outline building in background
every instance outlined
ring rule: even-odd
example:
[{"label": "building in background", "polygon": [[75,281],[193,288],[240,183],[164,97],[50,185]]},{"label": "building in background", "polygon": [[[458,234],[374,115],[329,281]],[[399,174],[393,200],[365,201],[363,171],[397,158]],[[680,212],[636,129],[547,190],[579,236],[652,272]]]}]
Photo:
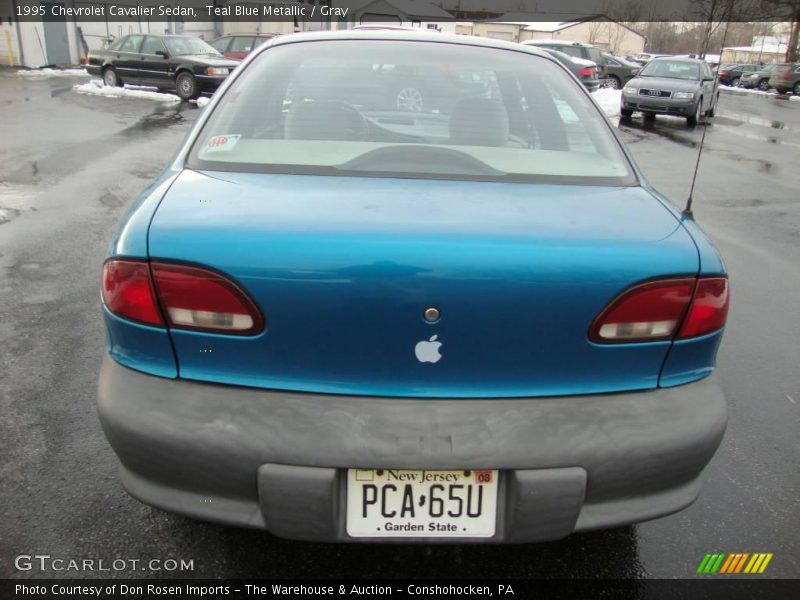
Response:
[{"label": "building in background", "polygon": [[750,46],[729,47],[723,48],[721,59],[721,64],[762,64],[781,63],[785,61],[788,47],[788,36],[755,36]]},{"label": "building in background", "polygon": [[625,55],[636,54],[644,50],[646,37],[628,26],[613,20],[603,15],[596,15],[583,20],[566,22],[528,22],[511,20],[512,14],[501,16],[496,22],[461,22],[457,24],[456,33],[519,42],[535,39],[546,39],[563,40],[593,44],[615,55]]}]

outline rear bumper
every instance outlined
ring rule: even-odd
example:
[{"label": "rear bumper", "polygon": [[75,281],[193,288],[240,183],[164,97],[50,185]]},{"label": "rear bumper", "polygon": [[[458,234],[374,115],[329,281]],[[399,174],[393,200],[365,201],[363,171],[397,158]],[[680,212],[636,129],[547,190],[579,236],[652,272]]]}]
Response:
[{"label": "rear bumper", "polygon": [[679,387],[632,393],[526,399],[469,400],[376,398],[269,391],[166,379],[133,371],[106,357],[101,368],[97,407],[107,437],[121,461],[123,484],[132,495],[150,505],[205,520],[264,529],[282,537],[321,541],[355,541],[346,534],[344,470],[348,467],[442,469],[492,468],[501,470],[496,536],[462,541],[526,542],[556,539],[573,532],[624,525],[666,515],[688,506],[699,495],[699,475],[718,447],[726,427],[726,403],[715,376]]}]

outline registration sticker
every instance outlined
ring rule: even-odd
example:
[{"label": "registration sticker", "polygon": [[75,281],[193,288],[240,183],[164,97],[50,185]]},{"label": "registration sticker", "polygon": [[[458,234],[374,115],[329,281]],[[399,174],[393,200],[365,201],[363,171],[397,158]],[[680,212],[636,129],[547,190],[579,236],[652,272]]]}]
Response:
[{"label": "registration sticker", "polygon": [[215,152],[232,151],[241,137],[241,134],[228,134],[226,135],[221,135],[210,138],[206,144],[205,149],[205,153]]}]

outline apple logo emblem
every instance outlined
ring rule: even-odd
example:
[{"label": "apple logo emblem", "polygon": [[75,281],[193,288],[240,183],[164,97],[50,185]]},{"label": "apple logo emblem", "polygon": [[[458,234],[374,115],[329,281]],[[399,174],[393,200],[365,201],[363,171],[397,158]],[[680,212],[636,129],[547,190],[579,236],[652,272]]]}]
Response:
[{"label": "apple logo emblem", "polygon": [[434,335],[427,341],[424,340],[417,343],[415,347],[415,355],[418,360],[423,363],[436,363],[441,359],[440,348],[443,344],[441,342],[437,341],[438,335]]}]

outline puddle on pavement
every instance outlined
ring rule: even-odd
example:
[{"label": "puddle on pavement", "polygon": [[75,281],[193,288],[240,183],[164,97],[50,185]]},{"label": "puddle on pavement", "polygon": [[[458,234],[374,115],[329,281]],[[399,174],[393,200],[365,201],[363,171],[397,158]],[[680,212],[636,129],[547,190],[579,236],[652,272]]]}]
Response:
[{"label": "puddle on pavement", "polygon": [[624,119],[619,122],[619,129],[636,135],[636,132],[652,133],[680,144],[686,147],[695,148],[699,146],[699,139],[693,139],[687,136],[687,133],[695,132],[702,133],[701,124],[695,128],[688,128],[684,121],[680,130],[677,119],[672,122],[665,120],[662,124],[657,116],[655,123],[637,119]]},{"label": "puddle on pavement", "polygon": [[173,126],[184,122],[185,118],[184,111],[187,110],[198,109],[197,105],[182,101],[176,104],[167,106],[160,106],[150,114],[146,115],[133,124],[121,131],[119,135],[126,137],[140,135],[155,129],[159,129]]},{"label": "puddle on pavement", "polygon": [[720,111],[719,116],[714,118],[721,124],[745,124],[758,125],[772,129],[786,130],[791,131],[795,129],[792,125],[780,120],[776,120],[765,118],[760,116],[728,111]]}]

